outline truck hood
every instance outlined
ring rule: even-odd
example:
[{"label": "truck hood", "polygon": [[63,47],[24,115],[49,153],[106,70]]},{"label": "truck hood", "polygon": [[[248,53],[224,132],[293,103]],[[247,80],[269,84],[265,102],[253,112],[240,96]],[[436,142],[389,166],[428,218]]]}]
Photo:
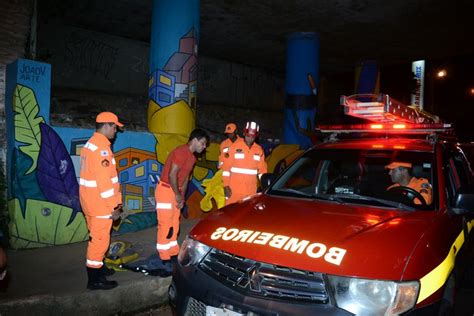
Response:
[{"label": "truck hood", "polygon": [[263,262],[299,269],[339,275],[367,278],[399,280],[403,279],[403,272],[417,243],[422,237],[433,217],[434,212],[424,211],[400,211],[386,208],[329,202],[262,195],[258,195],[249,200],[226,207],[203,220],[191,231],[190,237],[212,247],[243,257]]}]

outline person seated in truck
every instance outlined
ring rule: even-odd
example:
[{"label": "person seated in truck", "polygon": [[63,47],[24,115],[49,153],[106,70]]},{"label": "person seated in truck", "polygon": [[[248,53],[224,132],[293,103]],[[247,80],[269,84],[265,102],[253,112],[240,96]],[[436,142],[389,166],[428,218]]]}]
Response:
[{"label": "person seated in truck", "polygon": [[432,187],[428,180],[424,178],[418,178],[411,175],[412,163],[399,161],[394,161],[384,167],[389,170],[389,174],[393,183],[387,188],[387,192],[391,192],[394,193],[399,192],[407,196],[412,200],[414,204],[421,205],[425,204],[429,206],[432,202]]}]

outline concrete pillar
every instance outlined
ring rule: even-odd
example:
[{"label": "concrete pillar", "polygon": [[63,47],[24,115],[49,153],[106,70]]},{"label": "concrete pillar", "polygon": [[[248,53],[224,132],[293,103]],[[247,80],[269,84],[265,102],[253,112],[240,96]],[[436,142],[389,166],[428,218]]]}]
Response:
[{"label": "concrete pillar", "polygon": [[164,163],[170,151],[179,145],[187,142],[189,134],[195,127],[195,113],[197,90],[197,77],[199,26],[199,10],[200,4],[199,0],[153,0],[153,7],[150,56],[149,99],[147,120],[149,130],[154,134],[157,140],[156,152],[158,161]]},{"label": "concrete pillar", "polygon": [[319,35],[315,33],[302,32],[292,34],[288,37],[287,44],[286,73],[286,97],[284,113],[284,142],[288,144],[298,144],[303,148],[309,148],[315,141],[315,121],[317,101],[317,95],[319,83]]}]

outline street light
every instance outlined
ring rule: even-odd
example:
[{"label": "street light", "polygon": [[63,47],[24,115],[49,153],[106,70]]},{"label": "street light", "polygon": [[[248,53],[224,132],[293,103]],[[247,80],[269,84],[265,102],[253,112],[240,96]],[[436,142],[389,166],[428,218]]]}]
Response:
[{"label": "street light", "polygon": [[437,77],[439,78],[443,78],[447,76],[447,71],[444,69],[442,69],[437,72]]}]

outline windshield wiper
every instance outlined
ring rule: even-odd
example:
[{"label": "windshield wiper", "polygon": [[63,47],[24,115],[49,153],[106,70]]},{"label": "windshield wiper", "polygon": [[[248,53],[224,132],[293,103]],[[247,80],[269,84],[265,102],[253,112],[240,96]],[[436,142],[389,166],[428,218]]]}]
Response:
[{"label": "windshield wiper", "polygon": [[356,194],[347,194],[345,195],[338,195],[339,198],[344,199],[351,199],[368,201],[372,201],[377,202],[383,205],[396,208],[396,209],[413,211],[417,209],[413,207],[400,202],[397,202],[383,199],[374,197],[367,196]]},{"label": "windshield wiper", "polygon": [[289,192],[294,193],[298,195],[308,197],[312,197],[312,195],[306,193],[290,188],[286,188],[282,189],[276,189],[271,191],[276,192]]}]

